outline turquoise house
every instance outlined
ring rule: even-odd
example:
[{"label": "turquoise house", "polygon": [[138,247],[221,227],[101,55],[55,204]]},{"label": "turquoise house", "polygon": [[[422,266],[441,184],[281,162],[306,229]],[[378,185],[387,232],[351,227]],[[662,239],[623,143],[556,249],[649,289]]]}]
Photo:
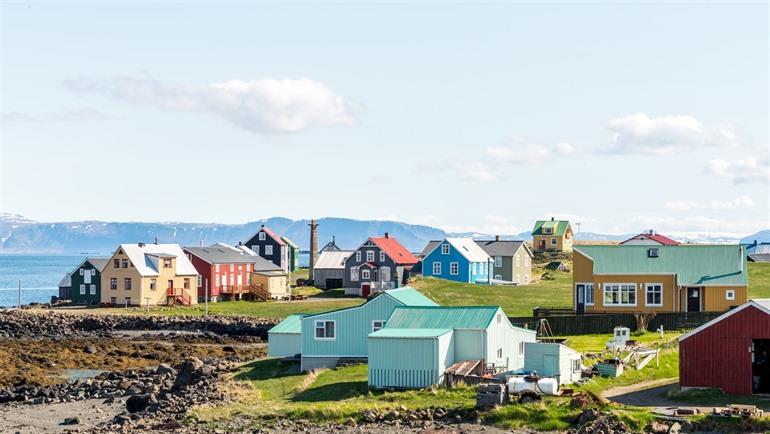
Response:
[{"label": "turquoise house", "polygon": [[287,317],[268,331],[268,357],[295,357],[300,353],[301,343],[301,319],[306,315],[300,314],[292,314]]},{"label": "turquoise house", "polygon": [[529,342],[525,344],[525,356],[524,369],[527,371],[537,371],[538,375],[542,377],[556,377],[559,381],[559,385],[571,384],[581,379],[581,369],[582,355],[578,352],[562,344],[556,343]]},{"label": "turquoise house", "polygon": [[422,272],[424,276],[469,283],[481,283],[488,282],[489,276],[489,270],[493,267],[494,261],[472,238],[445,238],[422,258]]},{"label": "turquoise house", "polygon": [[437,304],[411,287],[404,287],[381,292],[362,305],[323,313],[308,315],[301,318],[301,370],[307,371],[319,368],[335,367],[339,360],[352,359],[367,359],[367,336],[371,333],[382,329],[395,308],[406,306],[437,306]]},{"label": "turquoise house", "polygon": [[458,362],[472,360],[494,365],[495,371],[499,373],[514,371],[524,367],[525,342],[536,342],[536,331],[512,326],[502,309],[496,306],[445,307],[437,306],[401,306],[396,308],[387,320],[384,328],[369,335],[368,342],[369,365],[368,376],[369,386],[377,388],[422,388],[442,383],[445,369]]}]

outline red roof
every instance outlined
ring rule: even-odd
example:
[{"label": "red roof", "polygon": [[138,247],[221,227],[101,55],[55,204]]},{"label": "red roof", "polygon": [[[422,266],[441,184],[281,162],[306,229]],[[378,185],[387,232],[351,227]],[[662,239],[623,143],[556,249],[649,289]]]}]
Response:
[{"label": "red roof", "polygon": [[657,242],[662,245],[670,246],[675,245],[679,245],[680,243],[666,236],[660,234],[654,233],[653,234],[647,233],[642,233],[622,242],[619,244],[623,244],[633,239],[640,237],[646,238]]},{"label": "red roof", "polygon": [[412,265],[418,263],[418,259],[414,256],[393,237],[373,237],[369,239],[374,243],[392,259],[397,265]]},{"label": "red roof", "polygon": [[286,243],[279,236],[266,226],[263,225],[260,230],[263,231],[281,246],[286,245]]}]

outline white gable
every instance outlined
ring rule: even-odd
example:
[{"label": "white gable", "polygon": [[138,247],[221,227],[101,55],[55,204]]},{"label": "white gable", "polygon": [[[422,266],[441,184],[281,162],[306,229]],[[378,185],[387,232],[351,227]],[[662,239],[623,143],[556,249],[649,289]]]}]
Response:
[{"label": "white gable", "polygon": [[447,238],[443,241],[450,244],[462,255],[471,262],[485,262],[493,260],[472,238]]},{"label": "white gable", "polygon": [[143,276],[149,276],[158,275],[158,257],[153,255],[171,255],[175,257],[176,261],[176,274],[181,275],[198,275],[197,271],[182,250],[178,244],[145,244],[141,246],[138,244],[121,244],[120,248],[129,258],[131,262],[137,270]]}]

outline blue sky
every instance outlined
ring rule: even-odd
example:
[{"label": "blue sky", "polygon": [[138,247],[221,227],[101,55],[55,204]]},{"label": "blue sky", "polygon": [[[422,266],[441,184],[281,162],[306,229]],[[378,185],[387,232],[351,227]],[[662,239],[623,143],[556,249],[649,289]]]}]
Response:
[{"label": "blue sky", "polygon": [[652,228],[669,233],[745,234],[770,227],[768,207],[770,172],[768,149],[768,4],[526,3],[245,4],[2,3],[2,184],[0,209],[43,221],[94,219],[147,221],[242,222],[273,216],[300,218],[327,216],[399,220],[457,230],[512,233],[528,230],[536,219],[554,215],[581,221],[582,231],[624,233]]}]

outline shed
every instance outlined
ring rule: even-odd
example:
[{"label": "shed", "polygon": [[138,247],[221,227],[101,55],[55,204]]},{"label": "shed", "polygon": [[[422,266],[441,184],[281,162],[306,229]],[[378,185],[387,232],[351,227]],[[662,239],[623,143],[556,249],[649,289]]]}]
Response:
[{"label": "shed", "polygon": [[560,343],[528,342],[525,345],[525,356],[524,369],[528,371],[536,371],[540,377],[557,377],[560,385],[571,384],[577,381],[581,378],[581,365],[582,355],[578,352]]},{"label": "shed", "polygon": [[770,393],[770,299],[750,300],[750,301],[681,336],[679,340],[679,354],[680,386],[685,389],[690,388],[719,388],[725,393],[745,395]]},{"label": "shed", "polygon": [[58,298],[64,300],[69,300],[71,296],[71,273],[67,272],[59,283],[58,286],[59,290],[58,294]]},{"label": "shed", "polygon": [[367,336],[383,327],[395,308],[399,306],[436,306],[436,303],[411,287],[405,287],[383,291],[372,297],[362,305],[302,317],[301,333],[302,349],[301,367],[303,371],[324,367],[335,367],[340,360],[355,360],[367,358]]},{"label": "shed", "polygon": [[287,277],[286,273],[282,271],[269,270],[265,271],[259,270],[255,270],[250,277],[250,284],[255,287],[261,288],[266,294],[269,293],[270,298],[275,299],[285,298],[289,296]]},{"label": "shed", "polygon": [[294,357],[299,355],[301,351],[301,319],[306,315],[300,314],[294,314],[287,317],[268,331],[268,357]]},{"label": "shed", "polygon": [[349,251],[333,250],[323,250],[319,256],[314,267],[314,280],[313,285],[318,288],[327,290],[329,289],[344,288],[345,267],[345,263],[348,258],[353,252]]},{"label": "shed", "polygon": [[370,386],[377,388],[424,388],[441,382],[443,373],[452,363],[452,356],[454,352],[454,338],[452,329],[389,329],[385,328],[369,335],[368,344],[369,363],[368,370],[368,382]]}]

